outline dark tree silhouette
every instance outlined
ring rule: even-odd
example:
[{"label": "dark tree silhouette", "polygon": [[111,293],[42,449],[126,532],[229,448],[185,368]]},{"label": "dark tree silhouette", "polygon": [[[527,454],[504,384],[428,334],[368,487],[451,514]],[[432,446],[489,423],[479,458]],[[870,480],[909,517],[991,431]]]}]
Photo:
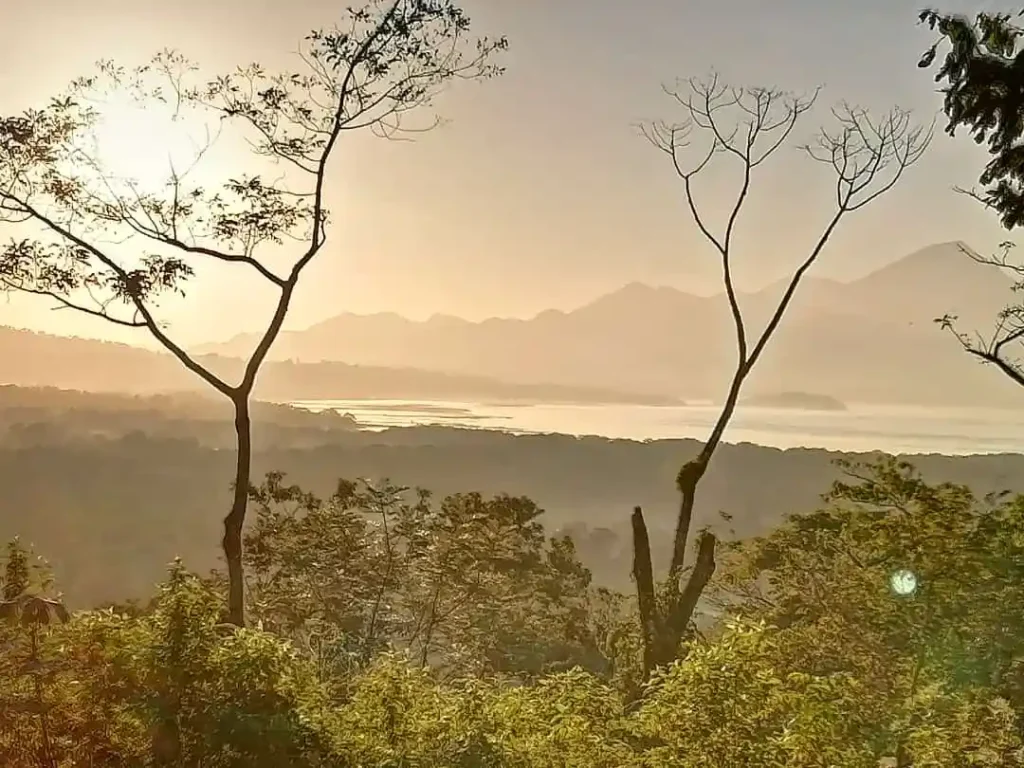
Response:
[{"label": "dark tree silhouette", "polygon": [[[207,82],[200,80],[197,67],[176,52],[166,51],[144,66],[129,71],[103,61],[94,76],[81,79],[43,108],[0,119],[0,220],[18,234],[0,252],[0,288],[48,297],[60,306],[103,318],[118,325],[148,330],[178,361],[233,403],[238,448],[232,507],[224,522],[223,547],[229,574],[229,623],[244,625],[242,533],[250,484],[251,446],[250,398],[259,370],[281,329],[303,271],[323,249],[327,234],[325,195],[329,163],[345,133],[366,130],[390,139],[437,124],[408,125],[409,113],[428,107],[436,94],[454,79],[482,79],[501,73],[492,56],[506,47],[505,38],[469,40],[470,21],[454,0],[370,0],[360,8],[348,8],[339,27],[311,32],[305,42],[300,71],[272,74],[255,63]],[[214,141],[197,148],[195,163],[183,171],[172,166],[166,183],[155,193],[130,180],[113,178],[91,143],[110,94],[126,95],[144,107],[169,107],[176,119],[187,114],[243,131],[256,157],[278,178],[240,174],[218,185],[194,183],[194,170]],[[158,316],[158,301],[167,294],[184,293],[197,264],[206,259],[257,273],[277,292],[273,312],[237,383],[230,383],[195,359],[170,336]],[[286,244],[296,248],[292,255],[280,254]]]},{"label": "dark tree silhouette", "polygon": [[[927,10],[920,14],[919,20],[939,33],[939,39],[925,52],[918,65],[922,68],[934,67],[940,46],[947,49],[934,77],[944,95],[944,111],[948,119],[946,131],[952,137],[960,127],[966,129],[976,143],[986,146],[991,157],[977,180],[983,189],[955,188],[995,212],[1006,230],[1011,231],[1024,223],[1024,86],[1024,50],[1019,49],[1023,29],[1014,23],[1011,14],[980,13],[974,19]],[[1024,386],[1024,365],[1020,358],[1024,336],[1024,304],[1012,302],[999,311],[993,330],[988,333],[965,333],[958,329],[956,315],[946,315],[936,321],[952,334],[968,353],[996,367],[1018,385]],[[963,252],[977,263],[1004,270],[1015,277],[1015,291],[1024,290],[1024,265],[1013,257],[1014,243],[1007,241],[1001,244],[997,254],[985,257],[961,245]]]},{"label": "dark tree silhouette", "polygon": [[[832,168],[835,174],[835,209],[811,248],[791,275],[780,299],[761,332],[754,336],[743,315],[734,281],[734,232],[758,168],[788,141],[796,124],[814,105],[818,92],[803,97],[764,87],[742,88],[726,86],[716,76],[704,81],[689,79],[666,91],[682,108],[682,122],[672,124],[661,122],[641,126],[641,134],[666,155],[683,186],[688,212],[699,231],[712,246],[721,264],[723,284],[734,325],[737,358],[720,414],[698,454],[683,465],[677,477],[680,502],[669,569],[663,590],[656,590],[647,530],[642,510],[637,506],[632,517],[634,544],[634,571],[644,643],[644,664],[647,672],[675,660],[701,595],[715,568],[716,537],[707,529],[698,533],[695,560],[683,586],[686,555],[697,489],[735,411],[742,387],[780,324],[804,275],[816,262],[841,221],[888,191],[898,182],[905,170],[922,156],[931,139],[931,128],[915,125],[907,112],[895,108],[876,121],[864,109],[844,104],[832,109],[836,127],[822,130],[814,142],[803,147],[808,156]],[[696,202],[693,180],[718,158],[730,159],[740,171],[739,187],[722,231],[718,234]],[[683,157],[695,130],[705,138],[704,145],[690,164]]]},{"label": "dark tree silhouette", "polygon": [[948,43],[948,50],[935,75],[935,81],[943,84],[944,110],[948,120],[946,131],[952,137],[958,128],[966,128],[976,143],[986,145],[992,157],[980,175],[979,182],[987,188],[975,196],[999,214],[1004,227],[1011,230],[1024,222],[1024,147],[1020,142],[1024,129],[1024,51],[1017,51],[1023,29],[1012,23],[1011,15],[979,13],[973,22],[965,16],[941,14],[931,9],[920,13],[920,21],[940,33],[940,38],[923,54],[918,66],[924,69],[933,66],[941,43]]}]

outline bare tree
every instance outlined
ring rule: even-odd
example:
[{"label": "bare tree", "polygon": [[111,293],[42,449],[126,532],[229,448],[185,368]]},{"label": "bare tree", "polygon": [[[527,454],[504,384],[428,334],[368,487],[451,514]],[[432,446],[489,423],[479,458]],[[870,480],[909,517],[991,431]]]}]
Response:
[{"label": "bare tree", "polygon": [[[187,368],[233,404],[238,451],[231,510],[224,520],[223,548],[229,575],[228,622],[244,625],[242,533],[250,484],[251,450],[250,398],[261,366],[280,331],[303,271],[324,248],[328,231],[325,195],[329,162],[344,134],[367,130],[386,138],[398,138],[437,124],[409,125],[409,114],[427,107],[442,88],[455,79],[482,79],[501,73],[492,56],[506,47],[505,39],[470,39],[470,21],[454,0],[369,0],[363,7],[345,11],[341,26],[312,32],[305,40],[299,71],[271,74],[255,63],[207,82],[200,81],[197,67],[175,52],[163,52],[146,65],[130,71],[102,62],[96,75],[75,81],[69,90],[43,108],[0,120],[0,220],[23,235],[0,250],[0,288],[48,297],[60,306],[150,333]],[[171,168],[167,182],[155,193],[130,180],[114,178],[90,147],[105,101],[113,93],[128,94],[142,106],[169,106],[176,118],[186,111],[243,132],[257,160],[268,164],[280,178],[241,174],[213,186],[193,183],[195,164],[182,171]],[[236,384],[228,382],[176,343],[158,317],[158,301],[167,294],[183,293],[199,261],[236,265],[261,277],[277,292],[273,311]],[[197,164],[211,146],[197,147]]]},{"label": "bare tree", "polygon": [[[841,221],[888,191],[923,154],[931,140],[932,127],[914,125],[909,113],[895,108],[880,119],[874,119],[863,109],[844,104],[832,110],[836,126],[821,131],[814,142],[802,148],[809,157],[830,167],[835,174],[834,209],[810,250],[791,275],[780,299],[762,330],[754,335],[744,317],[736,289],[734,271],[734,234],[758,168],[786,144],[799,120],[814,106],[819,91],[803,96],[763,87],[731,87],[721,83],[717,75],[704,80],[689,79],[665,90],[683,110],[681,123],[657,122],[641,126],[641,134],[668,158],[682,185],[690,218],[715,251],[721,266],[723,284],[735,331],[736,363],[718,419],[696,456],[681,466],[676,483],[681,496],[668,574],[663,589],[656,591],[648,532],[642,510],[638,506],[631,517],[634,540],[634,571],[644,643],[644,664],[647,672],[674,660],[689,629],[698,602],[715,569],[716,536],[706,529],[697,536],[695,561],[687,573],[685,562],[697,489],[735,411],[744,384],[782,320],[803,277],[816,262]],[[721,158],[729,160],[739,169],[741,181],[723,227],[717,232],[695,199],[694,180]],[[691,161],[684,159],[696,132],[705,140]]]},{"label": "bare tree", "polygon": [[[998,312],[994,326],[988,334],[977,332],[967,333],[959,330],[957,315],[947,314],[936,320],[942,329],[948,331],[960,344],[964,350],[986,364],[992,364],[1019,386],[1024,386],[1024,363],[1019,356],[1024,345],[1024,305],[1019,302],[1010,302]],[[1015,244],[1009,240],[1000,244],[999,252],[992,256],[983,256],[962,244],[958,244],[962,252],[979,264],[1000,269],[1015,276],[1011,290],[1018,292],[1024,289],[1024,265],[1012,259],[1011,254]]]}]

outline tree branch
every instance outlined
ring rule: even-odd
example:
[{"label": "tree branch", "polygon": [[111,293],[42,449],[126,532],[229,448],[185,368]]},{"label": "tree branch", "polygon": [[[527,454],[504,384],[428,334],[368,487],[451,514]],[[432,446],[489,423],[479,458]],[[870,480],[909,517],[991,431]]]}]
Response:
[{"label": "tree branch", "polygon": [[[795,97],[764,88],[725,88],[715,75],[706,83],[688,79],[689,95],[668,91],[684,109],[684,119],[677,124],[656,123],[641,127],[641,135],[671,159],[673,170],[683,183],[687,207],[698,230],[715,248],[721,261],[723,285],[735,329],[737,361],[724,402],[712,430],[697,455],[682,466],[676,479],[680,500],[667,583],[667,603],[664,614],[651,599],[649,542],[639,508],[633,513],[634,563],[644,636],[646,669],[673,659],[702,593],[715,569],[716,536],[705,530],[700,537],[696,562],[685,586],[681,587],[697,490],[734,414],[744,382],[778,328],[804,275],[816,262],[843,217],[876,199],[894,186],[906,168],[920,158],[931,139],[931,131],[912,127],[906,114],[895,109],[877,126],[863,111],[847,107],[833,112],[841,127],[838,133],[821,132],[817,147],[806,149],[813,158],[829,163],[836,172],[836,212],[830,217],[811,251],[797,266],[774,310],[752,349],[748,348],[748,334],[735,287],[732,266],[733,233],[751,188],[753,171],[784,144],[800,117],[810,109],[818,96]],[[720,153],[738,161],[742,169],[739,188],[719,237],[706,222],[694,197],[693,180]],[[694,126],[708,134],[710,146],[688,170],[680,158],[680,150],[688,146]],[[739,114],[733,129],[726,128],[721,113],[729,109]],[[880,176],[890,166],[894,171],[887,177]],[[757,149],[764,138],[766,149]]]},{"label": "tree branch", "polygon": [[[130,293],[129,298],[143,319],[145,326],[156,339],[189,370],[201,378],[217,391],[230,397],[234,395],[235,389],[193,359],[161,329],[142,298]],[[127,283],[129,279],[128,273],[114,260],[95,246],[39,211],[25,201],[17,202],[32,218],[63,239],[85,250]]]}]

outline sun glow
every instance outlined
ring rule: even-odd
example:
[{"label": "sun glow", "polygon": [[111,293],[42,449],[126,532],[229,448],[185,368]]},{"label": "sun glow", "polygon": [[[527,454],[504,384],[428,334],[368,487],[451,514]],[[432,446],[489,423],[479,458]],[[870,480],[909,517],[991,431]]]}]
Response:
[{"label": "sun glow", "polygon": [[126,101],[102,105],[98,110],[100,116],[93,130],[93,152],[99,169],[106,177],[131,184],[141,192],[154,193],[166,188],[175,176],[195,176],[208,161],[208,153],[216,137],[215,131],[194,116],[185,113],[176,115],[170,107],[161,103],[146,106]]}]

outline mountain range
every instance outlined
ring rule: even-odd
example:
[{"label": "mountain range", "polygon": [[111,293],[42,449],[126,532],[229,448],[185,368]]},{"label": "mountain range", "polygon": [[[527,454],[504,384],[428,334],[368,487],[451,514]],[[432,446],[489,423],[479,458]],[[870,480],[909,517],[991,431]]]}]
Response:
[{"label": "mountain range", "polygon": [[[283,332],[270,355],[272,360],[302,363],[337,361],[366,366],[403,366],[458,375],[483,376],[515,384],[542,382],[569,387],[592,387],[685,399],[719,400],[735,360],[734,334],[725,296],[697,296],[677,289],[633,283],[572,311],[547,310],[529,319],[492,318],[479,323],[440,314],[419,322],[392,313],[339,315],[301,331]],[[1012,301],[1012,280],[1002,271],[974,263],[956,242],[926,247],[859,279],[847,282],[807,277],[748,385],[751,392],[806,391],[854,402],[960,406],[979,404],[1018,407],[1024,404],[1024,393],[993,369],[981,365],[932,321],[948,313],[958,315],[965,330],[989,330],[999,309]],[[745,319],[757,336],[786,286],[781,282],[741,296]],[[235,357],[246,355],[255,343],[255,336],[244,335],[200,348],[203,353]]]},{"label": "mountain range", "polygon": [[[610,390],[592,386],[581,387],[538,383],[521,384],[505,382],[481,376],[462,375],[400,367],[363,366],[336,362],[300,363],[273,361],[265,363],[255,389],[256,398],[276,402],[329,399],[374,399],[529,402],[610,403],[658,405],[676,401],[667,397]],[[122,344],[44,334],[0,326],[0,384],[27,387],[50,387],[88,392],[145,395],[188,392],[212,393],[208,387],[168,354]],[[228,381],[238,381],[242,372],[243,360],[209,353],[195,356],[201,363]]]}]

